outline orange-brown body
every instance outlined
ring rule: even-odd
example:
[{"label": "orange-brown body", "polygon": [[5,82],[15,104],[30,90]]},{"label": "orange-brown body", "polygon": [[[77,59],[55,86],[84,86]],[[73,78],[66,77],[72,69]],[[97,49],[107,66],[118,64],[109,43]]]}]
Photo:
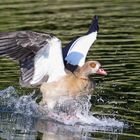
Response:
[{"label": "orange-brown body", "polygon": [[71,75],[67,75],[60,79],[59,82],[45,83],[43,83],[40,89],[42,93],[43,99],[42,97],[42,102],[43,104],[47,104],[49,108],[53,108],[54,107],[56,102],[60,97],[65,96],[77,96],[85,94],[89,94],[89,93],[91,90],[91,86],[92,84],[89,79],[86,79],[78,78],[73,74],[69,74]]},{"label": "orange-brown body", "polygon": [[89,94],[93,88],[93,86],[92,82],[88,77],[89,73],[88,68],[89,67],[85,66],[81,68],[76,70],[74,73],[68,72],[68,74],[64,76],[58,81],[49,83],[45,82],[41,85],[40,89],[42,93],[42,99],[41,104],[47,104],[48,106],[48,108],[53,109],[53,108],[60,97],[65,96],[69,97],[70,96],[77,96],[85,94]]}]

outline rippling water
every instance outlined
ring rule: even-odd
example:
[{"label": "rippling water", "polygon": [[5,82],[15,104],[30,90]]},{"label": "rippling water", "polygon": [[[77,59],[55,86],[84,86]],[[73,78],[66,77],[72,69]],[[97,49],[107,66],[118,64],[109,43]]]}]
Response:
[{"label": "rippling water", "polygon": [[[98,60],[102,63],[103,67],[108,71],[109,75],[103,78],[95,76],[94,78],[97,83],[96,91],[93,93],[91,101],[92,105],[91,111],[94,112],[94,116],[109,118],[114,118],[127,124],[129,127],[122,130],[111,131],[96,129],[88,129],[83,131],[84,134],[81,134],[82,127],[70,127],[52,122],[48,122],[41,120],[37,120],[37,118],[29,118],[25,116],[14,116],[7,110],[10,113],[1,113],[0,118],[0,135],[1,139],[7,139],[6,135],[14,139],[22,139],[23,137],[27,140],[30,135],[30,139],[42,139],[46,137],[52,137],[52,139],[67,139],[73,136],[73,139],[82,139],[83,137],[87,139],[97,138],[110,139],[140,139],[140,72],[140,0],[127,1],[119,0],[109,1],[101,0],[49,0],[51,1],[44,0],[40,1],[36,0],[4,0],[0,0],[0,31],[3,32],[7,31],[26,30],[43,31],[53,33],[62,40],[63,46],[75,36],[84,34],[87,30],[93,16],[98,14],[100,28],[97,40],[90,51],[87,58],[89,60],[93,59]],[[18,82],[19,68],[17,64],[5,58],[0,58],[0,90],[4,89],[9,86],[13,86],[20,90],[24,94],[30,93],[24,89],[20,89]],[[78,129],[78,132],[74,130]]]}]

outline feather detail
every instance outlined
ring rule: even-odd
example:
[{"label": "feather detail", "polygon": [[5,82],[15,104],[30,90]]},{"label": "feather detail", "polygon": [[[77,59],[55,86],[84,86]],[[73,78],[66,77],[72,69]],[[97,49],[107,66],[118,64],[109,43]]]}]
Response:
[{"label": "feather detail", "polygon": [[95,16],[94,17],[89,28],[88,32],[84,35],[80,37],[76,37],[62,49],[63,51],[63,55],[65,66],[67,69],[73,72],[78,66],[83,66],[85,62],[86,56],[90,48],[96,39],[98,30],[99,30],[98,22],[98,18],[99,17]]},{"label": "feather detail", "polygon": [[83,66],[85,62],[86,56],[88,52],[88,51],[95,40],[96,40],[97,32],[93,32],[89,34],[81,37],[79,38],[74,42],[69,50],[67,55],[65,59],[67,62],[68,63],[73,64],[71,65],[76,65]]},{"label": "feather detail", "polygon": [[32,81],[31,80],[30,84],[35,84],[39,82],[44,76],[48,75],[49,77],[47,82],[51,82],[56,81],[61,77],[67,74],[65,73],[64,69],[64,66],[62,56],[61,48],[61,44],[60,40],[54,37],[49,42],[48,40],[48,44],[38,51],[38,52],[35,57],[35,62],[34,66],[35,70]]},{"label": "feather detail", "polygon": [[45,33],[41,33],[29,31],[17,31],[19,32],[0,33],[0,55],[2,56],[6,56],[14,60],[15,60],[19,61],[21,74],[20,75],[20,82],[21,86],[26,87],[28,87],[32,85],[37,85],[35,86],[42,84],[43,82],[47,82],[49,76],[49,82],[56,80],[60,77],[64,75],[65,75],[64,67],[61,49],[61,41],[52,35]]}]

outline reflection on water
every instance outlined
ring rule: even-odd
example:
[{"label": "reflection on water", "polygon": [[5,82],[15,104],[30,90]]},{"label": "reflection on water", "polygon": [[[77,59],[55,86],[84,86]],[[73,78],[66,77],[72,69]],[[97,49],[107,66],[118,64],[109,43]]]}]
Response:
[{"label": "reflection on water", "polygon": [[106,127],[102,128],[99,126],[78,125],[72,126],[64,125],[57,122],[55,122],[51,120],[42,120],[38,118],[33,117],[31,118],[26,116],[18,115],[20,114],[14,115],[12,115],[8,113],[1,113],[0,116],[1,123],[0,128],[0,135],[1,137],[6,139],[10,139],[11,137],[12,136],[14,140],[17,139],[23,138],[26,139],[36,140],[37,138],[43,140],[47,140],[51,138],[54,140],[59,140],[57,139],[64,140],[62,139],[66,140],[69,138],[73,140],[82,139],[91,139],[91,132],[96,134],[97,132],[104,131],[104,132],[105,133],[100,135],[106,135],[106,137],[110,138],[111,134],[115,139],[121,132],[122,134],[122,128],[114,127]]},{"label": "reflection on water", "polygon": [[[4,138],[8,139],[11,134],[15,140],[16,139],[21,136],[20,135],[20,134],[24,135],[28,137],[32,137],[32,139],[35,139],[38,131],[39,132],[43,134],[42,139],[44,140],[48,138],[48,137],[52,137],[53,139],[57,139],[58,136],[62,137],[63,134],[63,139],[74,136],[73,137],[73,139],[77,139],[76,138],[80,139],[83,137],[90,138],[90,133],[93,132],[103,131],[110,134],[116,133],[116,135],[123,132],[124,124],[125,123],[117,121],[115,118],[108,118],[106,117],[102,118],[98,117],[94,117],[90,114],[91,112],[89,111],[90,107],[89,98],[87,97],[82,98],[80,97],[77,99],[72,100],[72,99],[62,101],[62,98],[61,101],[61,106],[60,103],[55,107],[54,113],[55,112],[57,116],[53,117],[47,116],[47,113],[42,112],[45,108],[42,107],[38,105],[35,101],[37,99],[33,98],[33,97],[35,93],[29,94],[31,95],[26,95],[19,97],[16,91],[13,87],[10,87],[6,89],[1,91],[0,92],[0,102],[1,100],[0,109],[0,122],[1,120],[0,126],[1,136]],[[75,115],[77,115],[77,118],[71,119],[66,119],[65,121],[66,113],[70,116]],[[73,108],[75,112],[70,113]],[[54,133],[53,135],[50,133]],[[67,122],[67,125],[63,125],[66,124]]]},{"label": "reflection on water", "polygon": [[[2,112],[4,113],[0,113],[0,122],[1,120],[0,129],[0,135],[2,138],[9,139],[10,139],[12,135],[13,139],[18,139],[21,137],[23,137],[25,139],[29,139],[36,140],[38,136],[39,138],[43,140],[47,140],[50,138],[55,139],[53,140],[64,139],[64,140],[70,138],[72,139],[91,138],[91,133],[96,133],[102,131],[106,134],[102,134],[99,136],[106,135],[107,135],[108,139],[112,134],[114,138],[118,136],[122,131],[123,130],[122,127],[111,127],[113,126],[107,127],[103,127],[96,125],[97,126],[79,125],[70,126],[68,125],[64,125],[54,121],[50,120],[42,120],[38,118],[26,116],[23,116],[19,114],[15,114],[15,115]],[[38,135],[41,134],[41,136]]]},{"label": "reflection on water", "polygon": [[[97,83],[97,87],[91,98],[92,107],[91,110],[95,116],[108,118],[112,118],[116,117],[121,122],[123,121],[129,124],[129,129],[123,129],[122,134],[100,131],[92,131],[87,135],[91,138],[116,139],[140,139],[140,85],[139,81],[140,77],[140,17],[139,19],[140,12],[139,8],[140,4],[139,0],[126,0],[128,1],[120,0],[107,0],[109,1],[101,0],[44,0],[40,1],[36,0],[2,0],[0,3],[0,31],[33,30],[53,33],[62,40],[63,46],[75,36],[85,34],[93,16],[98,14],[100,28],[97,40],[90,51],[87,58],[89,60],[95,59],[101,62],[104,68],[108,71],[109,75],[104,78],[94,77]],[[29,130],[23,127],[27,124],[22,124],[22,119],[19,119],[19,123],[12,123],[12,117],[6,113],[1,113],[5,119],[5,121],[0,121],[0,137],[3,138],[7,136],[12,139],[19,136],[17,139],[29,139],[26,137],[35,137],[33,139],[41,139],[45,131],[50,137],[59,137],[52,133],[47,133],[44,126],[42,132],[38,129],[29,131]],[[0,89],[4,89],[11,85],[17,88],[20,88],[18,82],[19,68],[16,63],[6,58],[0,58]],[[20,112],[23,108],[29,115],[28,109],[33,109],[37,113],[35,109],[32,105],[35,104],[33,97],[25,96],[24,100],[27,97],[29,104],[28,108],[23,100],[18,103],[17,112]],[[8,107],[6,101],[0,109],[2,111],[15,111],[13,107],[15,102],[19,99],[19,95],[14,95],[14,98],[10,97],[13,101]],[[30,93],[24,89],[21,89],[26,94]],[[22,130],[18,127],[21,122],[22,126]],[[62,133],[59,139],[65,138]],[[9,133],[14,130],[15,133]],[[47,123],[45,120],[43,124]],[[21,109],[18,109],[20,105]],[[30,120],[30,116],[29,118],[26,120]],[[2,127],[3,123],[5,127]],[[76,131],[73,127],[72,129]],[[0,103],[2,103],[1,99]],[[24,117],[22,117],[24,121]]]}]

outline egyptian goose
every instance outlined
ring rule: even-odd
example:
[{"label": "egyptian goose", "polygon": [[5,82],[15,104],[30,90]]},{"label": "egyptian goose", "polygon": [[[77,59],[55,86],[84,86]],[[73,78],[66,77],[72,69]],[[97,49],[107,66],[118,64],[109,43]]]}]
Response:
[{"label": "egyptian goose", "polygon": [[49,109],[53,109],[58,99],[62,96],[74,96],[81,95],[86,93],[87,95],[91,91],[92,87],[92,83],[89,78],[89,75],[95,73],[103,75],[107,75],[106,71],[100,68],[101,66],[99,62],[95,61],[89,61],[85,63],[86,56],[89,50],[93,43],[96,39],[98,28],[98,19],[96,15],[92,21],[91,25],[88,32],[84,35],[82,37],[78,37],[71,41],[66,47],[62,49],[61,45],[61,41],[56,37],[50,34],[45,33],[41,33],[30,31],[21,31],[5,33],[0,33],[0,56],[7,56],[13,59],[19,61],[21,74],[20,77],[20,85],[23,87],[35,86],[39,86],[43,96],[42,103],[47,104]]}]

